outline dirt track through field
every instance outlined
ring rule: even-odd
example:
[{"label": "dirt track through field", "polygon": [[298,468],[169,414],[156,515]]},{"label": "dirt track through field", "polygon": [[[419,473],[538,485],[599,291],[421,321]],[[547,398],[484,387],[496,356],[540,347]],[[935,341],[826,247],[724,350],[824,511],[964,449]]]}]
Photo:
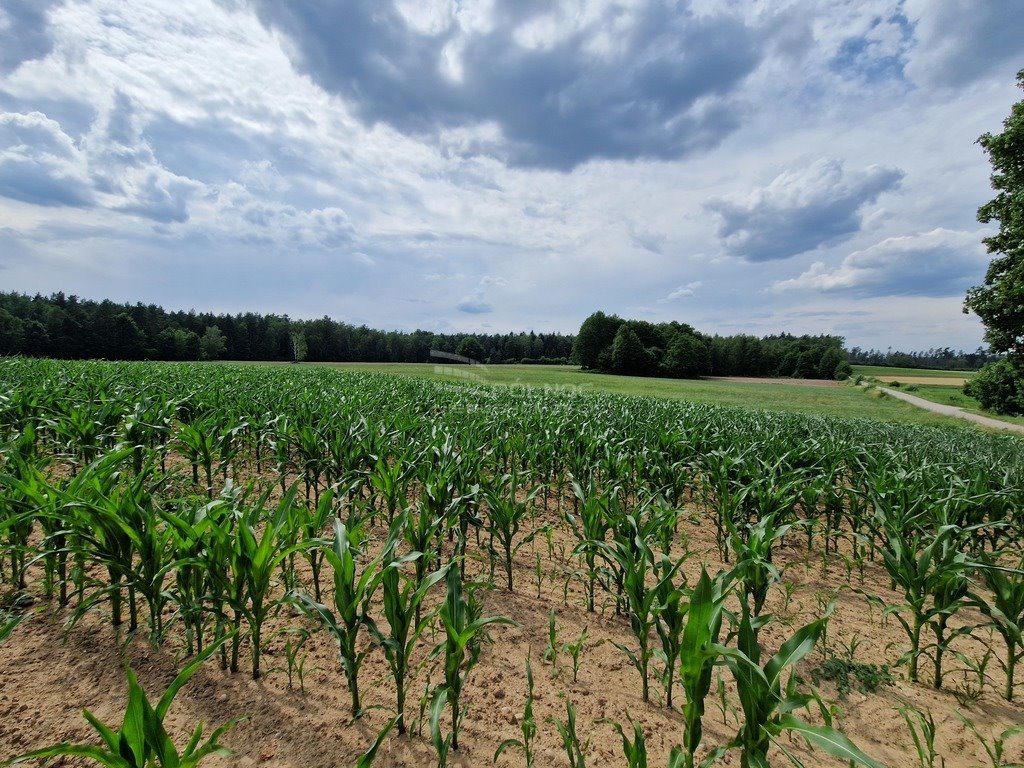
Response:
[{"label": "dirt track through field", "polygon": [[1002,421],[970,412],[958,407],[936,403],[901,391],[879,386],[879,390],[895,398],[938,414],[964,419],[990,428],[1006,430],[1018,433],[1024,434],[1024,425],[1016,424]]}]

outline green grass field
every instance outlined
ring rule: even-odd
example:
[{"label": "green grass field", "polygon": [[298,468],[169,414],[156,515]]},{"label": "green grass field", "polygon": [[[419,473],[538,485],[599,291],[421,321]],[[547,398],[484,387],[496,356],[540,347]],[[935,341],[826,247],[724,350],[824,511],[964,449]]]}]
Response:
[{"label": "green grass field", "polygon": [[676,399],[746,408],[864,418],[906,423],[965,426],[963,421],[933,414],[891,398],[879,398],[849,383],[831,387],[810,387],[779,380],[779,383],[688,380],[630,377],[584,372],[573,366],[503,365],[472,367],[458,365],[337,363],[324,365],[345,370],[359,370],[486,385],[546,387]]},{"label": "green grass field", "polygon": [[884,381],[888,377],[894,377],[905,376],[935,378],[962,377],[969,379],[976,375],[976,371],[948,371],[932,369],[922,369],[895,367],[861,365],[852,365],[854,375],[877,378]]}]

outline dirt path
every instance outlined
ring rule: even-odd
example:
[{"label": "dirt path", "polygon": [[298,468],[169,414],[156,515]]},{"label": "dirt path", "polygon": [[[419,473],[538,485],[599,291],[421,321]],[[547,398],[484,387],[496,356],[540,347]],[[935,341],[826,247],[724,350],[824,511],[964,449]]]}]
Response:
[{"label": "dirt path", "polygon": [[1009,423],[967,411],[962,408],[937,403],[893,389],[884,387],[877,387],[883,392],[891,396],[921,408],[940,414],[964,419],[990,428],[1007,430],[1018,433],[1024,434],[1024,425]]}]

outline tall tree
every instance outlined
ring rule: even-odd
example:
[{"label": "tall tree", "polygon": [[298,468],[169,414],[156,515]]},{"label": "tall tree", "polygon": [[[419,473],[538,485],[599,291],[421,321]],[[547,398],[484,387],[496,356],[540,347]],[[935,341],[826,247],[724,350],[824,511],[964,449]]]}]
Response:
[{"label": "tall tree", "polygon": [[[997,196],[979,208],[977,217],[981,223],[999,222],[999,232],[983,240],[990,254],[995,254],[986,273],[984,284],[969,289],[963,310],[976,312],[986,327],[985,337],[993,351],[1008,353],[1010,364],[999,367],[999,375],[1016,379],[1016,386],[1005,387],[1008,391],[1024,389],[1021,385],[1024,374],[1024,99],[1014,104],[1000,134],[985,133],[977,140],[989,157],[993,170],[990,179]],[[1017,85],[1024,90],[1024,69],[1017,73]],[[1001,408],[997,405],[996,410],[1017,411],[1017,407]]]},{"label": "tall tree", "polygon": [[601,359],[601,353],[610,348],[623,321],[617,316],[608,316],[599,311],[589,316],[582,324],[573,346],[572,356],[585,369],[599,369],[610,363]]},{"label": "tall tree", "polygon": [[[988,155],[993,168],[991,180],[996,196],[978,209],[978,218],[981,223],[999,222],[999,233],[983,239],[988,251],[995,255],[988,268],[984,284],[970,289],[965,302],[965,309],[975,312],[986,326],[985,338],[993,350],[1020,356],[1024,348],[1024,99],[1012,105],[1010,116],[1004,121],[1004,131],[998,134],[984,133],[978,141]],[[1024,90],[1024,69],[1017,74],[1018,85]]]},{"label": "tall tree", "polygon": [[226,341],[224,336],[219,327],[215,325],[213,326],[207,326],[204,334],[199,340],[201,359],[208,360],[215,360],[220,358],[224,353],[226,349]]}]

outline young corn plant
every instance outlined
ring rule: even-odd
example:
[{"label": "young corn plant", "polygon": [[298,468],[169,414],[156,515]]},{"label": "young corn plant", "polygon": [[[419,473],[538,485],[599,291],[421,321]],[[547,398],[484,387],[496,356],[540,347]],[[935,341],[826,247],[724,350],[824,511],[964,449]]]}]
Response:
[{"label": "young corn plant", "polygon": [[640,675],[642,686],[642,701],[649,702],[649,667],[653,652],[650,641],[660,610],[659,596],[671,582],[682,561],[659,570],[657,583],[652,587],[648,584],[649,578],[654,571],[654,555],[650,547],[637,529],[633,527],[631,538],[624,541],[619,538],[603,547],[607,557],[622,575],[622,587],[626,598],[630,623],[637,645],[636,651],[616,641],[611,641],[613,645],[625,654]]},{"label": "young corn plant", "polygon": [[373,762],[380,747],[397,722],[397,718],[392,718],[377,734],[370,746],[357,760],[354,768],[371,768]]},{"label": "young corn plant", "polygon": [[501,755],[506,749],[514,747],[523,752],[526,768],[533,768],[535,756],[534,743],[537,733],[537,726],[533,710],[534,698],[534,681],[529,653],[526,662],[526,670],[528,690],[522,717],[520,721],[521,739],[507,739],[501,743],[494,754],[492,762],[496,762]]},{"label": "young corn plant", "polygon": [[[623,753],[627,768],[648,768],[648,757],[644,733],[641,724],[629,718],[633,729],[633,737],[631,741],[620,723],[611,720],[612,725],[622,740]],[[671,750],[666,768],[682,768],[684,759],[682,750],[677,744]]]},{"label": "young corn plant", "polygon": [[990,768],[1024,768],[1024,764],[1017,762],[1006,762],[1006,745],[1009,740],[1024,733],[1024,725],[1015,726],[1004,730],[994,737],[989,737],[982,733],[976,724],[957,710],[955,714],[972,734],[983,748],[991,764]]},{"label": "young corn plant", "polygon": [[971,592],[967,601],[979,610],[989,620],[989,624],[1003,639],[1005,650],[1005,660],[999,659],[1005,673],[1003,696],[1008,701],[1013,701],[1017,666],[1024,657],[1024,559],[1012,570],[1002,569],[990,556],[979,572],[991,595],[981,595]]},{"label": "young corn plant", "polygon": [[175,447],[191,462],[193,485],[199,485],[199,467],[202,466],[206,483],[205,490],[209,498],[213,499],[213,467],[218,445],[219,430],[215,415],[207,414],[191,423],[184,423],[180,426],[174,442]]},{"label": "young corn plant", "polygon": [[490,484],[485,492],[487,515],[487,529],[491,536],[498,541],[502,549],[508,590],[513,592],[513,558],[520,548],[531,539],[524,539],[516,543],[515,539],[528,515],[530,506],[541,487],[535,487],[527,493],[522,501],[517,499],[517,494],[520,488],[519,479],[516,474],[505,474]]},{"label": "young corn plant", "polygon": [[244,611],[248,623],[252,658],[252,677],[257,680],[261,675],[262,628],[271,611],[279,602],[271,598],[273,574],[287,557],[305,544],[289,544],[290,537],[286,535],[292,524],[298,486],[293,484],[278,504],[273,514],[264,524],[261,533],[257,535],[257,527],[270,491],[266,491],[255,504],[245,510],[236,530],[234,541],[235,553],[232,564],[238,569],[234,575],[234,579],[244,581],[244,593],[247,597],[247,604]]},{"label": "young corn plant", "polygon": [[769,765],[768,752],[774,742],[797,767],[802,764],[784,748],[778,738],[785,731],[802,736],[808,743],[839,759],[871,768],[881,768],[880,764],[865,754],[844,735],[833,727],[809,725],[792,713],[807,706],[813,698],[796,690],[796,677],[792,672],[796,664],[813,650],[829,618],[828,614],[804,626],[782,645],[778,652],[761,665],[762,650],[758,638],[759,627],[763,625],[763,617],[753,617],[744,603],[738,631],[736,652],[726,653],[726,661],[735,678],[744,718],[740,731],[728,747],[740,749],[741,768],[763,768]]},{"label": "young corn plant", "polygon": [[926,712],[910,704],[906,704],[898,709],[899,714],[903,717],[913,742],[918,760],[918,768],[944,768],[945,760],[937,751],[935,743],[937,732],[937,725],[930,712]]},{"label": "young corn plant", "polygon": [[570,768],[586,768],[585,756],[589,746],[589,741],[581,743],[576,730],[576,707],[567,699],[566,706],[567,717],[565,722],[552,717],[547,718],[547,721],[555,725],[567,756]]},{"label": "young corn plant", "polygon": [[[695,768],[697,752],[703,739],[703,719],[706,699],[710,691],[713,671],[725,652],[719,641],[725,611],[724,604],[730,593],[730,576],[721,572],[712,579],[702,566],[701,574],[689,596],[689,605],[686,612],[686,623],[682,633],[679,657],[679,678],[686,698],[683,709],[684,733],[682,756],[682,768]],[[717,755],[713,752],[701,765],[714,760]]]},{"label": "young corn plant", "polygon": [[548,643],[544,651],[543,660],[552,664],[552,676],[556,676],[558,667],[557,659],[559,648],[557,636],[556,613],[554,608],[550,608],[548,615]]},{"label": "young corn plant", "polygon": [[414,577],[403,570],[405,565],[422,557],[422,552],[413,552],[399,558],[395,553],[399,531],[403,523],[404,514],[395,520],[392,534],[379,562],[379,581],[382,591],[384,613],[388,628],[387,634],[381,630],[371,617],[366,616],[366,626],[374,640],[382,649],[396,684],[398,733],[403,736],[406,732],[405,710],[406,702],[406,685],[410,669],[410,661],[416,644],[429,623],[429,617],[417,622],[416,615],[431,589],[447,575],[448,566],[434,572],[418,585]]},{"label": "young corn plant", "polygon": [[356,550],[360,542],[361,532],[350,530],[341,520],[335,519],[333,548],[324,553],[334,572],[333,610],[326,605],[317,602],[304,593],[295,597],[302,608],[319,619],[338,644],[341,663],[350,695],[352,718],[359,718],[362,713],[358,683],[359,670],[370,649],[359,650],[359,633],[366,627],[368,607],[380,581],[380,556],[369,562],[358,576],[356,570]]},{"label": "young corn plant", "polygon": [[773,553],[775,548],[795,525],[805,524],[805,521],[781,523],[778,512],[771,512],[761,517],[754,523],[746,523],[739,527],[730,520],[726,520],[730,536],[731,548],[735,555],[734,575],[742,586],[745,597],[749,602],[754,616],[760,615],[770,587],[781,579],[781,574],[773,562]]},{"label": "young corn plant", "polygon": [[[582,653],[586,646],[587,641],[591,639],[585,626],[580,635],[575,641],[562,643],[562,650],[570,655],[572,660],[573,682],[576,683],[578,678],[578,673],[582,659]],[[590,646],[593,650],[603,644],[604,640],[601,640]]]},{"label": "young corn plant", "polygon": [[601,545],[604,541],[610,528],[609,504],[610,500],[608,495],[599,491],[592,480],[586,491],[574,480],[572,485],[578,504],[577,515],[566,513],[565,517],[578,541],[572,555],[582,557],[585,565],[587,611],[595,612],[595,588],[600,571],[598,560]]},{"label": "young corn plant", "polygon": [[210,755],[231,755],[230,751],[219,743],[219,739],[239,721],[233,721],[214,730],[210,737],[203,741],[203,724],[196,727],[184,748],[179,750],[167,733],[164,723],[167,712],[177,693],[205,661],[219,649],[215,643],[198,656],[176,676],[155,706],[151,703],[130,667],[125,667],[128,689],[128,702],[120,727],[104,724],[88,710],[83,710],[83,716],[101,737],[102,746],[64,743],[32,751],[11,759],[7,764],[14,764],[54,757],[80,757],[111,768],[194,768]]},{"label": "young corn plant", "polygon": [[668,558],[662,558],[657,568],[658,580],[653,589],[657,605],[655,629],[662,647],[654,652],[662,662],[664,669],[660,679],[666,694],[666,706],[670,709],[674,707],[673,697],[677,668],[682,650],[682,639],[689,605],[686,600],[685,576],[681,585],[676,585],[673,578],[664,578],[665,571],[673,568],[672,563]]},{"label": "young corn plant", "polygon": [[502,616],[482,617],[474,618],[464,592],[459,569],[450,565],[446,575],[447,596],[444,603],[440,606],[439,613],[445,633],[445,639],[436,649],[444,654],[444,686],[445,698],[450,708],[452,725],[451,750],[458,751],[458,738],[464,713],[461,704],[461,696],[469,675],[479,658],[479,646],[485,628],[493,624],[516,625],[511,619]]},{"label": "young corn plant", "polygon": [[879,513],[875,517],[876,536],[885,568],[893,583],[903,593],[905,602],[889,606],[878,596],[866,595],[870,601],[883,607],[884,615],[895,615],[910,640],[910,648],[900,661],[909,661],[909,678],[916,683],[919,678],[919,659],[926,649],[922,647],[922,634],[925,629],[931,627],[936,637],[934,657],[934,686],[941,688],[943,655],[951,638],[945,636],[946,625],[950,617],[964,605],[968,589],[967,575],[972,566],[959,544],[971,530],[949,525],[940,525],[933,535],[917,526],[918,520],[902,520]]}]

